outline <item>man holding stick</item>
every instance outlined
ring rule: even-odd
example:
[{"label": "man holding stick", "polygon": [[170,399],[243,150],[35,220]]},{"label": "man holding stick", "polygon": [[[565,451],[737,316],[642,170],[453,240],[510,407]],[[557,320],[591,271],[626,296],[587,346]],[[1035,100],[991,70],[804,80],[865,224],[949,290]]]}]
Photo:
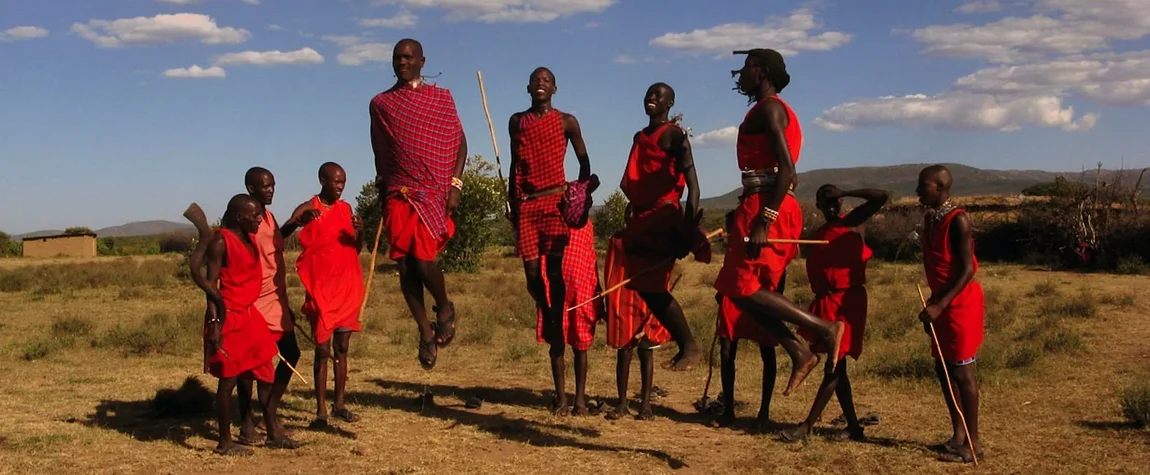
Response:
[{"label": "man holding stick", "polygon": [[983,457],[978,431],[979,394],[976,371],[976,355],[983,341],[985,312],[983,291],[975,276],[978,268],[970,222],[964,210],[950,203],[950,191],[953,181],[950,171],[942,165],[932,165],[921,170],[916,191],[920,202],[927,210],[924,219],[924,232],[921,236],[925,271],[931,294],[919,316],[928,335],[933,333],[932,353],[936,360],[936,372],[941,384],[952,422],[953,436],[938,448],[944,452],[942,460],[956,462],[976,462]]},{"label": "man holding stick", "polygon": [[[784,395],[797,388],[818,363],[818,357],[798,340],[784,322],[790,322],[808,330],[836,355],[845,329],[841,322],[832,324],[802,310],[781,295],[772,291],[778,284],[788,264],[797,254],[797,245],[781,244],[771,240],[799,238],[802,227],[801,211],[792,191],[796,177],[795,166],[803,140],[798,117],[778,95],[790,82],[782,55],[773,50],[756,49],[735,54],[747,54],[743,69],[731,73],[737,77],[737,90],[753,103],[738,131],[737,147],[738,165],[743,175],[743,190],[740,206],[736,210],[724,262],[714,285],[715,289],[766,328],[791,357],[792,371]],[[836,362],[830,360],[827,369],[833,371]]]},{"label": "man holding stick", "polygon": [[[379,198],[388,234],[389,256],[397,262],[401,287],[406,302],[419,327],[418,359],[425,369],[433,369],[439,348],[448,346],[454,338],[456,327],[455,308],[448,298],[443,274],[435,259],[455,232],[451,216],[460,200],[467,154],[467,144],[451,91],[423,81],[421,71],[426,62],[420,42],[409,38],[398,42],[393,51],[393,70],[397,79],[395,85],[374,97],[369,106],[372,146],[375,157]],[[429,321],[424,298],[425,288],[435,301],[436,322]]]},{"label": "man holding stick", "polygon": [[[231,437],[231,394],[239,381],[246,381],[249,386],[252,378],[268,385],[274,381],[274,371],[270,361],[277,355],[276,340],[255,305],[261,290],[263,272],[256,247],[250,236],[258,231],[264,215],[263,206],[248,194],[239,194],[230,199],[221,229],[212,234],[201,211],[194,221],[201,235],[207,237],[206,244],[199,248],[207,254],[207,278],[201,274],[199,255],[192,264],[193,278],[207,296],[209,301],[205,331],[205,343],[210,356],[209,372],[219,380],[216,396],[217,418],[219,440],[215,452],[222,455],[251,455],[252,451],[235,444]],[[270,399],[264,410],[269,447],[295,449],[299,444],[288,439],[280,432],[282,427],[277,418],[278,400]],[[241,414],[249,413],[250,397],[239,399]]]},{"label": "man holding stick", "polygon": [[[702,355],[680,305],[668,289],[676,258],[681,258],[694,251],[699,262],[710,262],[710,247],[698,225],[702,215],[698,208],[699,191],[690,143],[686,132],[668,117],[674,104],[675,92],[668,84],[656,83],[649,87],[644,97],[644,107],[649,119],[648,125],[635,134],[626,169],[620,186],[630,203],[631,208],[622,237],[624,249],[626,274],[631,280],[627,287],[637,292],[657,319],[669,332],[678,345],[680,351],[662,367],[677,371],[692,369]],[[689,191],[685,209],[681,204],[684,187]]]},{"label": "man holding stick", "polygon": [[[284,260],[284,238],[273,214],[268,207],[272,204],[276,186],[273,174],[264,167],[252,167],[245,173],[245,186],[249,195],[262,203],[264,215],[258,230],[252,237],[260,256],[262,271],[261,291],[255,306],[268,325],[269,329],[276,338],[281,360],[275,371],[275,380],[273,384],[257,382],[258,401],[263,406],[273,405],[277,407],[293,375],[293,369],[300,359],[300,351],[294,331],[295,316],[290,307],[285,280],[286,271]],[[243,414],[242,428],[237,442],[246,445],[252,445],[254,427],[251,410]],[[240,381],[236,395],[241,399],[250,400],[252,393],[251,381]],[[284,436],[283,443],[289,445],[298,443]],[[285,229],[295,229],[290,222],[285,224]],[[286,431],[281,427],[276,432],[286,435]],[[263,421],[265,428],[269,421]]]}]

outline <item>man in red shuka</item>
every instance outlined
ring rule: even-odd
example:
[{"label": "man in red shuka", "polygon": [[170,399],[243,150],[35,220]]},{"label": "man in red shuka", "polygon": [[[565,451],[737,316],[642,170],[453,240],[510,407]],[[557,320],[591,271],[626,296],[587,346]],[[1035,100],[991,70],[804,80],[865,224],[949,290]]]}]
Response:
[{"label": "man in red shuka", "polygon": [[328,161],[319,168],[320,193],[297,207],[291,220],[302,225],[299,236],[302,251],[296,262],[297,271],[306,293],[303,310],[311,326],[315,342],[319,345],[315,350],[314,371],[317,405],[317,417],[311,427],[322,429],[327,426],[328,413],[326,405],[327,366],[329,354],[334,358],[335,401],[332,406],[331,415],[346,422],[356,422],[359,417],[345,407],[344,398],[347,380],[348,356],[351,334],[362,330],[359,312],[365,291],[362,266],[359,255],[363,247],[363,223],[359,216],[354,215],[349,204],[340,198],[346,183],[346,176],[342,166]]},{"label": "man in red shuka", "polygon": [[[264,208],[255,198],[241,193],[230,200],[220,229],[213,234],[206,246],[206,292],[209,301],[205,331],[205,342],[211,355],[209,362],[210,373],[219,379],[216,400],[219,442],[214,452],[223,455],[251,455],[252,451],[237,444],[231,439],[231,395],[238,382],[256,380],[269,385],[274,379],[273,358],[277,355],[276,338],[255,305],[261,291],[263,270],[251,235],[257,232],[264,215]],[[276,413],[277,400],[270,400],[264,408],[269,447],[296,448],[298,444],[283,437]],[[241,413],[248,413],[251,398],[239,400]]]},{"label": "man in red shuka", "polygon": [[[970,222],[964,210],[953,205],[950,200],[950,191],[953,180],[948,169],[940,165],[933,165],[922,169],[916,191],[922,205],[927,208],[921,237],[925,272],[931,295],[919,316],[928,334],[932,322],[940,348],[931,347],[936,363],[936,370],[951,417],[953,437],[937,448],[945,452],[942,460],[971,463],[974,457],[983,458],[978,429],[979,394],[976,372],[976,355],[983,341],[985,312],[983,291],[975,276],[978,268]],[[971,453],[957,408],[961,408],[975,453]],[[950,380],[946,380],[942,364],[947,364]],[[954,385],[954,400],[950,396],[948,384]]]},{"label": "man in red shuka", "polygon": [[[698,252],[696,259],[705,262],[710,260],[709,243],[699,239],[698,224],[701,213],[698,209],[699,191],[690,143],[686,132],[668,117],[674,104],[675,92],[668,84],[657,83],[649,87],[644,97],[644,107],[650,123],[635,134],[628,162],[620,186],[630,203],[631,209],[622,237],[626,256],[624,260],[628,277],[634,276],[628,287],[638,293],[663,326],[669,331],[679,347],[679,352],[663,368],[675,370],[687,370],[697,363],[701,355],[681,307],[669,290],[670,278],[675,265],[674,258],[683,257],[691,250]],[[685,208],[681,204],[684,187],[689,190]]]},{"label": "man in red shuka", "polygon": [[[844,328],[842,323],[831,324],[799,308],[783,296],[771,290],[778,283],[788,264],[797,254],[797,245],[769,243],[769,239],[797,239],[802,229],[801,209],[791,191],[796,179],[795,165],[801,146],[802,134],[798,118],[778,94],[790,81],[782,55],[772,49],[755,49],[743,53],[747,54],[743,69],[731,73],[738,77],[736,89],[754,103],[739,128],[737,143],[738,166],[742,172],[743,191],[740,206],[736,209],[733,229],[729,235],[725,260],[714,285],[715,289],[764,326],[787,352],[792,362],[792,371],[785,394],[792,393],[818,363],[818,357],[801,343],[783,322],[788,322],[809,330],[837,355]],[[832,372],[836,363],[830,358],[827,369]]]},{"label": "man in red shuka", "polygon": [[[456,329],[454,305],[448,300],[443,272],[435,260],[456,230],[451,217],[460,200],[467,154],[467,144],[451,91],[423,81],[421,72],[426,60],[420,42],[404,38],[394,47],[392,63],[397,82],[390,89],[375,96],[369,106],[372,146],[374,153],[380,202],[387,231],[390,257],[397,262],[402,294],[419,328],[418,358],[424,369],[433,369],[439,348],[448,346],[454,338]],[[425,288],[434,300],[435,323],[428,319],[424,297]]]},{"label": "man in red shuka", "polygon": [[[821,416],[832,395],[837,395],[847,427],[833,436],[839,440],[864,440],[863,429],[856,415],[845,357],[849,355],[856,360],[861,355],[867,316],[868,300],[865,284],[866,264],[873,254],[863,241],[864,224],[888,201],[888,193],[882,190],[870,189],[843,191],[830,184],[825,184],[816,191],[816,204],[827,222],[813,233],[812,239],[830,241],[827,245],[812,246],[805,264],[811,288],[815,295],[809,311],[830,322],[842,321],[846,326],[839,354],[827,356],[840,360],[835,371],[825,375],[807,418],[795,430],[782,433],[786,441],[798,441],[805,439]],[[844,216],[842,212],[842,197],[861,198],[867,200]],[[811,349],[824,354],[828,349],[813,343]],[[813,339],[808,332],[799,330],[804,338]]]},{"label": "man in red shuka", "polygon": [[[535,69],[530,76],[527,91],[532,97],[532,105],[528,110],[513,114],[509,121],[511,156],[508,197],[511,205],[511,218],[517,241],[517,253],[523,260],[527,289],[545,316],[543,334],[549,344],[552,373],[556,389],[556,400],[552,411],[557,414],[567,413],[567,402],[564,390],[565,352],[563,324],[567,298],[563,267],[565,250],[570,243],[570,230],[561,213],[559,207],[566,185],[564,162],[569,141],[579,162],[579,181],[594,180],[590,171],[590,163],[577,118],[553,108],[551,101],[557,89],[555,77],[549,69],[541,67]],[[586,374],[587,356],[585,351],[574,350],[576,375]],[[575,414],[585,414],[588,410],[575,400]],[[545,257],[547,276],[545,282],[541,260]]]}]

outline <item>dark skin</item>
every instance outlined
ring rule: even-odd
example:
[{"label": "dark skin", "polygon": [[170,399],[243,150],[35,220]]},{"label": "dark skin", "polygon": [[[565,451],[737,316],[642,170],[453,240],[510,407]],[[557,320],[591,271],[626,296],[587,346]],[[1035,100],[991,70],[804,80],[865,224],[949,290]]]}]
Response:
[{"label": "dark skin", "polygon": [[641,400],[639,413],[634,418],[645,421],[654,419],[651,403],[651,394],[653,383],[653,350],[649,348],[649,341],[643,339],[641,345],[633,351],[630,347],[617,350],[617,357],[616,376],[618,396],[618,403],[607,416],[608,420],[614,420],[630,414],[628,393],[630,368],[634,353],[637,352],[639,357],[641,374]]},{"label": "dark skin", "polygon": [[[655,293],[649,292],[638,292],[641,297],[661,324],[666,327],[679,346],[679,351],[663,368],[676,371],[690,370],[701,359],[701,352],[691,332],[683,311],[680,305],[669,291]],[[688,220],[695,219],[698,212],[699,192],[697,177],[690,144],[687,133],[675,125],[660,136],[658,145],[669,157],[673,157],[684,176],[688,192],[688,196],[683,219]],[[666,84],[658,83],[649,87],[644,97],[644,107],[649,119],[649,123],[642,133],[651,134],[670,121],[669,114],[674,104],[675,96],[674,90]],[[633,139],[638,141],[640,137],[638,132]]]},{"label": "dark skin", "polygon": [[[841,337],[842,325],[831,324],[799,308],[783,296],[763,288],[748,297],[731,299],[739,308],[751,315],[771,333],[785,350],[792,361],[792,372],[784,395],[788,395],[795,390],[818,364],[819,358],[800,342],[783,322],[794,324],[805,328],[822,340],[828,348],[837,348]],[[759,101],[748,118],[743,132],[750,135],[767,135],[778,164],[777,184],[761,191],[761,198],[766,207],[778,210],[796,178],[793,158],[787,145],[784,132],[789,122],[785,109],[779,101]],[[756,100],[777,95],[777,90],[767,78],[766,71],[754,56],[748,56],[739,76],[738,84],[741,91]],[[747,245],[748,258],[756,258],[767,240],[770,223],[757,213]],[[826,371],[833,372],[836,362],[828,358]]]},{"label": "dark skin", "polygon": [[[567,414],[567,400],[565,392],[565,347],[561,333],[566,292],[562,268],[564,259],[561,251],[553,255],[545,256],[547,276],[546,285],[543,276],[543,264],[540,259],[524,260],[524,269],[528,290],[547,319],[547,340],[551,341],[549,353],[556,392],[556,402],[552,412],[558,415]],[[520,163],[520,156],[516,146],[519,138],[519,123],[524,114],[542,115],[554,110],[551,99],[557,90],[554,74],[545,68],[537,68],[530,76],[527,90],[533,102],[529,110],[511,115],[509,122],[509,131],[512,144],[508,195],[511,203],[511,220],[516,226],[521,194],[516,185],[517,170]],[[573,115],[562,113],[561,118],[565,137],[574,150],[579,163],[579,180],[591,179],[590,161],[577,119]],[[574,415],[588,415],[584,391],[587,371],[587,356],[585,351],[574,349],[576,388],[573,411]]]},{"label": "dark skin", "polygon": [[[408,255],[397,262],[403,296],[419,328],[421,342],[430,354],[430,359],[420,358],[425,368],[433,367],[437,354],[437,349],[454,336],[454,310],[447,296],[445,280],[442,270],[435,261],[424,261]],[[397,43],[393,51],[392,65],[396,80],[392,90],[407,86],[422,87],[422,70],[426,62],[421,44],[414,39],[403,39]],[[386,201],[389,177],[384,174],[390,151],[386,145],[373,140],[372,147],[374,151],[382,219],[386,217]],[[452,175],[458,179],[463,176],[468,150],[466,135],[462,134]],[[447,202],[447,212],[451,216],[459,204],[461,194],[459,189],[449,187]],[[428,318],[424,295],[425,290],[431,294],[437,309],[437,322],[434,327]],[[379,119],[373,117],[372,128],[376,127]]]},{"label": "dark skin", "polygon": [[[275,383],[269,384],[261,381],[257,382],[257,396],[261,406],[278,408],[292,376],[293,375],[282,360],[277,368]],[[275,178],[269,171],[259,170],[247,176],[245,185],[250,196],[260,202],[265,208],[273,203],[275,188]],[[240,438],[246,441],[254,440],[254,423],[251,410],[243,413]],[[294,325],[295,316],[290,307],[285,286],[277,286],[277,292],[284,314],[289,316],[290,322]],[[238,397],[242,400],[250,400],[252,393],[251,381],[242,381],[237,385]],[[281,338],[295,338],[294,326],[285,326]],[[279,273],[285,270],[282,253],[277,256]],[[282,426],[275,429],[275,433],[286,435],[286,431]],[[296,443],[285,437],[275,443]],[[294,366],[298,360],[289,362]]]},{"label": "dark skin", "polygon": [[[220,379],[216,394],[217,419],[219,439],[215,452],[222,455],[252,455],[252,450],[240,446],[233,441],[231,435],[231,394],[241,380],[250,386],[252,374],[248,373],[234,377]],[[263,206],[253,198],[242,195],[229,203],[228,214],[223,227],[236,235],[250,252],[256,253],[255,245],[248,236],[256,232],[263,219]],[[229,266],[226,243],[220,232],[216,232],[206,249],[207,270],[206,282],[218,294],[219,290],[218,283],[221,270]],[[221,351],[222,338],[221,331],[226,318],[226,310],[220,306],[209,306],[208,319],[205,323],[207,334],[205,338],[210,350],[214,354]],[[268,423],[268,438],[270,442],[284,439],[277,416],[278,400],[275,404],[270,401],[264,408],[264,418]],[[250,397],[238,399],[241,414],[250,413]]]},{"label": "dark skin", "polygon": [[[736,361],[739,342],[720,337],[720,347],[723,413],[714,421],[713,426],[726,427],[733,425],[737,419],[735,407],[734,390],[734,385],[736,377]],[[759,345],[759,352],[763,366],[762,371],[762,384],[760,409],[755,421],[755,427],[760,430],[766,430],[772,425],[769,415],[772,396],[775,384],[777,363],[774,350],[770,347]]]},{"label": "dark skin", "polygon": [[[957,408],[961,407],[975,452],[981,456],[982,451],[978,430],[979,395],[975,363],[959,366],[937,359],[935,368],[951,418],[953,435],[944,445],[948,451],[956,454],[962,460],[972,460],[972,456]],[[971,224],[964,212],[952,219],[947,234],[951,254],[954,258],[950,280],[937,292],[933,292],[919,316],[925,331],[929,336],[931,330],[930,325],[940,317],[956,296],[974,280],[974,257]],[[953,180],[948,170],[940,165],[925,168],[920,175],[916,192],[922,205],[928,208],[938,208],[950,198],[950,190]],[[954,400],[950,396],[948,383],[956,389]],[[929,234],[932,224],[926,221],[924,228]],[[948,382],[942,364],[946,364],[950,378]]]},{"label": "dark skin", "polygon": [[[313,371],[315,382],[317,405],[316,424],[323,425],[328,417],[326,401],[327,374],[329,355],[334,358],[335,386],[335,400],[331,408],[337,415],[346,414],[347,419],[357,418],[346,409],[344,398],[347,379],[349,345],[352,332],[336,332],[331,339],[316,347]],[[342,167],[333,164],[321,167],[320,174],[321,191],[318,195],[321,206],[327,208],[336,204],[340,199],[346,184],[346,176]],[[305,227],[322,213],[317,209],[309,201],[298,206],[293,213],[292,221]],[[355,235],[353,244],[358,252],[362,252],[364,244],[363,221],[358,215],[351,217]]]},{"label": "dark skin", "polygon": [[[865,223],[878,212],[889,199],[889,194],[883,190],[865,189],[843,191],[832,185],[827,185],[819,189],[816,198],[816,205],[827,222],[838,222],[844,226],[852,228],[862,236],[865,232]],[[833,372],[825,374],[808,416],[798,427],[784,435],[784,440],[795,441],[805,439],[821,416],[832,395],[837,396],[848,427],[836,436],[839,440],[863,440],[863,430],[859,422],[853,402],[853,395],[847,372],[847,363],[844,357]],[[860,198],[867,200],[840,219],[844,197]]]}]

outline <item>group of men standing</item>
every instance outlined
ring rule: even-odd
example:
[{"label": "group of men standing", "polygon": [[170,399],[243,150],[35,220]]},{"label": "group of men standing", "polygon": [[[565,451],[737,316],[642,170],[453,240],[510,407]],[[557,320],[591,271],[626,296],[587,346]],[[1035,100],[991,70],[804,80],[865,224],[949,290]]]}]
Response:
[{"label": "group of men standing", "polygon": [[[589,215],[592,193],[598,186],[576,117],[552,107],[557,78],[546,68],[536,68],[527,79],[531,107],[510,117],[508,128],[512,147],[507,200],[528,290],[537,305],[538,340],[548,344],[555,389],[554,414],[590,414],[585,397],[587,354],[598,319],[608,320],[608,343],[618,351],[619,404],[608,412],[609,419],[629,414],[626,390],[632,351],[638,349],[643,379],[640,419],[651,418],[652,349],[674,339],[679,351],[662,367],[678,371],[692,369],[702,354],[680,305],[671,293],[674,261],[692,255],[700,262],[711,261],[710,239],[700,228],[699,191],[688,134],[670,116],[676,92],[666,83],[652,84],[643,97],[649,123],[636,133],[620,187],[629,201],[625,229],[612,238],[607,252],[606,284],[627,284],[602,298]],[[790,82],[782,56],[771,49],[736,52],[747,55],[735,88],[753,104],[738,130],[737,156],[743,187],[739,206],[728,215],[726,256],[714,285],[719,309],[718,331],[724,342],[723,382],[726,411],[718,423],[733,422],[734,343],[747,337],[761,345],[765,368],[764,399],[758,422],[766,425],[774,377],[774,345],[782,346],[793,363],[785,394],[793,392],[826,355],[824,379],[807,420],[784,439],[803,440],[833,394],[839,396],[848,425],[841,437],[858,440],[864,436],[853,406],[845,359],[860,356],[866,319],[865,265],[871,254],[862,240],[862,225],[887,202],[883,190],[844,191],[825,184],[816,196],[827,223],[814,233],[829,244],[812,247],[806,267],[816,299],[806,311],[782,296],[785,268],[795,257],[803,218],[793,192],[803,133],[795,113],[778,95]],[[397,262],[402,295],[419,327],[418,361],[427,369],[434,368],[439,349],[450,344],[456,333],[456,313],[435,258],[455,233],[452,215],[460,200],[468,144],[450,91],[423,81],[424,54],[418,41],[404,38],[393,49],[394,86],[372,98],[369,111],[379,195],[391,258]],[[330,355],[336,360],[336,398],[332,414],[350,421],[356,418],[342,404],[349,334],[358,330],[358,309],[364,292],[357,256],[363,245],[363,224],[339,198],[345,177],[337,164],[325,164],[320,170],[321,193],[299,207],[279,231],[264,206],[271,202],[267,170],[249,172],[248,189],[258,202],[233,199],[218,239],[209,250],[209,280],[219,278],[221,290],[241,285],[230,269],[250,264],[235,256],[254,243],[264,263],[260,301],[250,313],[267,320],[261,333],[279,337],[281,359],[294,364],[300,354],[290,335],[294,321],[282,284],[282,238],[302,225],[299,273],[307,293],[306,313],[339,317],[312,319],[312,334],[319,345],[315,375],[320,419],[326,420],[322,391],[327,369],[317,361]],[[948,388],[952,374],[960,395],[946,398],[955,421],[965,413],[972,448],[977,447],[977,389],[972,361],[982,338],[981,290],[972,277],[976,268],[966,216],[949,204],[950,175],[943,167],[930,167],[920,176],[919,195],[927,209],[926,268],[933,294],[920,316],[929,332],[938,324],[940,381]],[[295,447],[275,418],[275,407],[292,372],[282,365],[272,380],[255,368],[243,368],[259,380],[270,446]],[[954,437],[941,447],[962,461],[974,457],[956,421]],[[573,346],[576,385],[571,407],[565,393],[565,346]],[[578,178],[568,182],[563,165],[569,143],[579,162]],[[841,212],[844,196],[867,200],[847,214]],[[270,362],[272,353],[267,344],[247,352]],[[211,272],[226,246],[225,271]],[[424,291],[432,293],[434,320],[426,308]],[[227,357],[218,351],[213,360],[227,367]],[[798,325],[802,342],[784,323]],[[232,450],[224,437],[220,449]]]}]

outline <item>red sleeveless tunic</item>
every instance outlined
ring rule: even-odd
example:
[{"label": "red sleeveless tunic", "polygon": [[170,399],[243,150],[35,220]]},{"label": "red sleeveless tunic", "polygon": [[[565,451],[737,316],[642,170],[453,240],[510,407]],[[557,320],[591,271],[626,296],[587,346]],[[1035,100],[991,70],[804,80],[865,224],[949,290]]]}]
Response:
[{"label": "red sleeveless tunic", "polygon": [[[768,244],[763,247],[758,258],[753,260],[748,258],[744,238],[750,236],[754,221],[761,212],[764,204],[760,193],[753,193],[743,198],[735,213],[734,225],[728,231],[726,257],[713,287],[727,297],[738,298],[750,296],[762,288],[773,289],[783,274],[788,264],[799,252],[796,244]],[[739,129],[737,145],[738,164],[741,170],[763,170],[776,168],[779,162],[771,150],[769,137],[765,135],[752,135],[747,132],[749,120],[757,107],[765,101],[778,101],[787,111],[788,122],[784,130],[784,135],[794,163],[798,164],[802,138],[801,126],[793,111],[780,97],[770,96],[757,103],[747,114]],[[799,239],[802,229],[802,218],[800,206],[794,196],[787,194],[778,210],[779,217],[768,229],[768,239]]]},{"label": "red sleeveless tunic", "polygon": [[352,331],[360,331],[359,311],[365,291],[363,272],[355,242],[355,231],[351,221],[352,213],[350,206],[346,201],[338,200],[329,209],[323,205],[317,195],[310,200],[313,208],[321,212],[320,216],[311,221],[300,231],[299,238],[303,251],[297,259],[297,271],[306,293],[303,311],[309,320],[317,343],[326,343],[337,328],[347,328]]},{"label": "red sleeveless tunic", "polygon": [[[632,278],[627,287],[635,291],[654,292],[667,292],[675,262],[663,262],[674,255],[674,240],[670,237],[678,232],[678,227],[682,221],[681,199],[685,185],[685,177],[675,161],[658,145],[662,135],[675,124],[668,122],[649,134],[642,130],[636,135],[620,187],[632,206],[632,214],[628,219],[621,237],[625,253],[623,260],[627,277]],[[631,276],[644,270],[650,270],[642,275]]]},{"label": "red sleeveless tunic", "polygon": [[678,127],[672,122],[668,122],[649,134],[642,130],[637,134],[630,152],[629,158],[620,187],[635,209],[647,209],[664,202],[679,204],[687,181],[673,157],[669,156],[659,143],[663,134],[672,127]]},{"label": "red sleeveless tunic", "polygon": [[[811,239],[830,241],[827,245],[811,246],[806,263],[806,269],[815,297],[809,309],[811,313],[829,322],[843,321],[846,327],[840,350],[839,359],[849,355],[857,360],[861,354],[868,309],[868,296],[864,286],[866,281],[866,264],[873,254],[858,232],[837,222],[830,222],[817,229]],[[812,351],[820,352],[828,351],[810,332],[800,328],[798,333],[811,343]]]},{"label": "red sleeveless tunic", "polygon": [[[561,112],[555,109],[538,116],[527,111],[520,115],[518,140],[512,144],[517,153],[515,185],[520,199],[528,195],[563,186],[566,182],[564,165],[567,146]],[[569,230],[558,208],[563,194],[553,194],[518,203],[519,210],[516,225],[517,252],[523,260],[534,260],[545,254],[556,255],[561,254],[569,241]]]},{"label": "red sleeveless tunic", "polygon": [[[975,279],[962,289],[934,323],[936,334],[945,360],[951,363],[961,362],[975,357],[983,341],[985,312],[983,291],[979,282]],[[949,237],[950,226],[955,217],[965,212],[961,209],[953,209],[934,226],[927,228],[927,232],[922,235],[924,258],[924,268],[929,287],[933,293],[940,292],[950,279],[956,256],[952,255]],[[973,258],[973,266],[976,274],[978,269],[977,257]],[[939,351],[933,350],[936,357]]]},{"label": "red sleeveless tunic", "polygon": [[212,355],[209,361],[210,374],[220,378],[232,378],[251,372],[256,379],[266,382],[273,382],[274,372],[271,362],[278,352],[276,340],[263,317],[254,306],[261,293],[263,273],[262,265],[257,253],[247,247],[241,239],[228,229],[221,229],[219,233],[226,246],[225,262],[220,271],[219,280],[219,290],[225,304],[226,313],[221,331],[221,347],[223,351]]}]

